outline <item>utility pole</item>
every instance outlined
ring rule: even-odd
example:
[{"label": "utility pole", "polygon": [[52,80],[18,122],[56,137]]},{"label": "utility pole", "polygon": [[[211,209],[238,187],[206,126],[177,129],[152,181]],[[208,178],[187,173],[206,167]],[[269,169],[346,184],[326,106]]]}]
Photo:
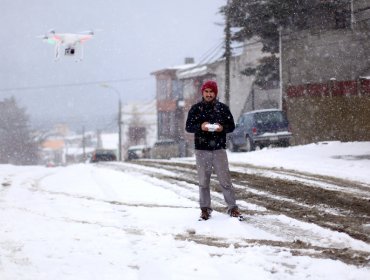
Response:
[{"label": "utility pole", "polygon": [[122,159],[122,103],[121,98],[119,98],[118,115],[118,138],[119,142],[118,157],[119,161],[123,160]]},{"label": "utility pole", "polygon": [[117,94],[118,100],[118,118],[117,116],[118,122],[118,160],[121,161],[122,161],[122,104],[121,95],[119,91],[116,88],[106,84],[102,84],[99,86],[106,88],[108,88],[112,90]]},{"label": "utility pole", "polygon": [[227,7],[225,15],[225,22],[226,20],[225,27],[225,104],[230,107],[230,67],[231,47],[231,38],[230,17],[230,10],[229,6],[230,4],[230,0],[228,0],[227,3]]},{"label": "utility pole", "polygon": [[279,37],[279,85],[279,96],[280,94],[279,101],[279,109],[282,110],[283,108],[283,85],[282,66],[282,31],[282,27],[280,26],[278,27]]},{"label": "utility pole", "polygon": [[353,31],[355,24],[354,9],[354,7],[353,0],[350,1],[351,18],[350,23],[351,21],[351,28]]},{"label": "utility pole", "polygon": [[86,146],[85,133],[85,126],[83,126],[82,129],[82,142],[83,156],[83,160],[85,163],[86,159],[86,148],[85,150]]}]

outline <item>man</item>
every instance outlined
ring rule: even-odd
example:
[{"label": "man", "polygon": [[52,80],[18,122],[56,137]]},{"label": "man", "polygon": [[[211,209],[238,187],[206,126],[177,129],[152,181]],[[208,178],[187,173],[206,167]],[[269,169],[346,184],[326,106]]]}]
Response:
[{"label": "man", "polygon": [[226,151],[226,134],[232,132],[235,128],[234,119],[228,107],[216,99],[218,91],[217,83],[214,81],[207,81],[201,86],[202,97],[202,101],[192,106],[188,113],[186,124],[186,131],[190,133],[194,133],[195,152],[199,183],[199,202],[201,210],[201,219],[206,220],[210,218],[212,210],[211,206],[210,183],[211,174],[213,169],[217,175],[228,209],[228,214],[233,217],[242,217],[236,204],[234,190],[231,179]]}]

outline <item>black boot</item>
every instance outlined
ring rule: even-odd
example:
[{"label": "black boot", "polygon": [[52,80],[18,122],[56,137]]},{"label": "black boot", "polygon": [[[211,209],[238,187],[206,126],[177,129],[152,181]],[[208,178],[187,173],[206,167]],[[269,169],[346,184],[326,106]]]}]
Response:
[{"label": "black boot", "polygon": [[207,208],[201,208],[201,212],[200,219],[204,220],[208,220],[211,216],[210,212],[211,214],[211,211]]}]

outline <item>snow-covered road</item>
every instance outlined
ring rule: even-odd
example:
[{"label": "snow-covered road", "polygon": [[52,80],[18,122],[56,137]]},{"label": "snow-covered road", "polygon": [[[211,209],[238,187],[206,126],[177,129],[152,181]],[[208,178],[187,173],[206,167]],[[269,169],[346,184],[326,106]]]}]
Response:
[{"label": "snow-covered road", "polygon": [[[215,211],[212,219],[206,222],[196,221],[199,214],[197,202],[197,186],[190,184],[181,189],[172,183],[130,170],[130,164],[122,163],[122,167],[127,166],[126,172],[87,164],[83,164],[57,168],[0,166],[0,280],[21,279],[206,279],[328,279],[368,279],[370,270],[368,266],[356,266],[327,258],[322,252],[322,248],[334,249],[333,244],[340,249],[347,248],[370,254],[370,245],[354,239],[343,233],[338,233],[280,215],[275,216],[263,215],[252,222],[240,222],[220,212]],[[278,231],[285,225],[295,231],[285,237]],[[312,236],[302,236],[309,231]],[[305,245],[300,247],[303,238]],[[277,223],[268,225],[272,220]],[[297,240],[291,239],[296,234]]]}]

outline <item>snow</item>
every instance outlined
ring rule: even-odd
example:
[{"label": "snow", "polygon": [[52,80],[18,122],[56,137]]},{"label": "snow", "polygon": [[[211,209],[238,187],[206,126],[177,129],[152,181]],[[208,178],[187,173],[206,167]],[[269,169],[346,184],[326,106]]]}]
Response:
[{"label": "snow", "polygon": [[118,145],[118,140],[119,142],[118,135],[119,134],[113,133],[103,133],[105,134],[101,134],[102,148],[109,149],[117,149]]},{"label": "snow", "polygon": [[353,180],[366,183],[370,183],[370,142],[351,142],[345,143],[336,141],[330,142],[319,142],[306,145],[277,149],[265,149],[251,153],[233,153],[229,154],[229,158],[230,162],[239,163],[248,163],[256,165],[278,168],[282,167],[286,169],[297,170],[316,174],[332,176],[340,178]]},{"label": "snow", "polygon": [[[292,236],[281,234],[279,224],[285,224],[297,230],[311,235],[298,237],[313,245],[352,249],[370,252],[370,245],[344,234],[292,219],[283,215],[261,215],[257,223],[239,222],[223,213],[214,211],[210,221],[196,221],[199,214],[198,203],[191,197],[196,195],[197,186],[189,184],[183,189],[168,182],[157,179],[139,172],[129,163],[118,163],[124,168],[120,170],[92,164],[80,164],[63,167],[49,168],[38,166],[22,166],[0,165],[0,280],[27,279],[126,279],[192,279],[196,280],[216,279],[370,279],[370,268],[350,265],[340,261],[304,255],[296,255],[287,248],[257,243],[265,240],[291,242]],[[327,142],[287,148],[266,149],[249,153],[229,153],[230,164],[249,163],[260,166],[283,168],[350,179],[370,184],[370,142],[343,143],[337,142]],[[183,161],[193,161],[192,157]]]}]

